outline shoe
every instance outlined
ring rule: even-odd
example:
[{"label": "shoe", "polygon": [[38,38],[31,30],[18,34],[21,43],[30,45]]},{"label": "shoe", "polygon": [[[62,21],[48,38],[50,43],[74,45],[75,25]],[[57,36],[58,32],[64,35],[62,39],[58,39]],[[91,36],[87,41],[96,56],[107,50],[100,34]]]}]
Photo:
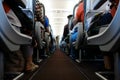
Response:
[{"label": "shoe", "polygon": [[39,66],[33,63],[30,64],[26,66],[26,70],[24,70],[28,72],[29,71],[30,72],[36,70]]},{"label": "shoe", "polygon": [[40,67],[39,66],[33,63],[31,64],[36,68]]}]

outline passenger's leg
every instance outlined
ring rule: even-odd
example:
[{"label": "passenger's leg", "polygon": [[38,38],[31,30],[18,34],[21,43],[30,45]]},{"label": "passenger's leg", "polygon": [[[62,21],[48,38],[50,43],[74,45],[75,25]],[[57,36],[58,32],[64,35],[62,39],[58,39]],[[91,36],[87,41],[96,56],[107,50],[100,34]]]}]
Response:
[{"label": "passenger's leg", "polygon": [[75,49],[72,44],[71,47],[70,56],[72,60],[75,60]]},{"label": "passenger's leg", "polygon": [[40,56],[41,59],[46,59],[47,57],[47,55],[45,53],[45,48],[44,47],[41,49],[39,49],[40,54],[39,52]]},{"label": "passenger's leg", "polygon": [[11,72],[9,73],[14,72],[22,72],[24,68],[24,59],[21,51],[20,50],[13,52],[5,53],[5,72]]},{"label": "passenger's leg", "polygon": [[112,61],[113,63],[111,56],[107,55],[105,55],[104,58],[104,65],[106,70],[110,70],[114,67],[113,66],[112,63],[113,65]]},{"label": "passenger's leg", "polygon": [[37,67],[39,66],[34,64],[32,59],[33,51],[33,47],[31,46],[22,46],[22,50],[24,55],[25,61],[25,71],[32,71],[36,69],[37,68],[39,68]]},{"label": "passenger's leg", "polygon": [[74,61],[76,58],[76,54],[75,56],[76,52],[74,44],[75,40],[76,42],[77,34],[79,33],[76,32],[72,34],[71,35],[70,39],[71,47],[70,56]]}]

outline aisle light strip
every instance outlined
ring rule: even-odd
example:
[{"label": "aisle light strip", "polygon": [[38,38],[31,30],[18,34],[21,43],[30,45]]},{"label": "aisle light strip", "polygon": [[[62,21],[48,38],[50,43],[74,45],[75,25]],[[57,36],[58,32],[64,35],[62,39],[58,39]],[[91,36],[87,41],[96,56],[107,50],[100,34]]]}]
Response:
[{"label": "aisle light strip", "polygon": [[13,80],[17,80],[18,79],[25,74],[23,73],[21,73],[21,74],[14,78]]},{"label": "aisle light strip", "polygon": [[109,80],[107,79],[97,72],[94,73],[99,77],[104,80]]}]

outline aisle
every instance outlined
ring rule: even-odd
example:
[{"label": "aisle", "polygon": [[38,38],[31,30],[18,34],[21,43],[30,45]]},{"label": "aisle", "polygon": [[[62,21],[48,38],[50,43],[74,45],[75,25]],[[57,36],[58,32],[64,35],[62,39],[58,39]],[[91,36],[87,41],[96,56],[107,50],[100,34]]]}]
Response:
[{"label": "aisle", "polygon": [[36,74],[35,72],[33,79],[32,77],[32,80],[87,80],[79,71],[72,62],[69,58],[68,56],[67,56],[62,52],[58,49],[57,49],[54,54],[54,55],[51,56],[43,67],[40,69],[39,70]]}]

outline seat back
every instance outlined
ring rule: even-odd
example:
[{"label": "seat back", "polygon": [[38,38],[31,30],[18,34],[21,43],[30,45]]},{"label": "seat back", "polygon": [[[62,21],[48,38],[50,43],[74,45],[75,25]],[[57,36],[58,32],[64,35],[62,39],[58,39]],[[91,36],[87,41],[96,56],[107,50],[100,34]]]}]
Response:
[{"label": "seat back", "polygon": [[[110,51],[113,50],[111,51],[118,49],[116,48],[120,47],[115,45],[119,45],[120,31],[120,22],[119,22],[120,20],[119,16],[120,18],[120,1],[115,15],[113,19],[110,24],[109,24],[107,28],[97,35],[93,36],[87,38],[88,44],[89,45],[100,45],[100,49],[103,51]],[[115,46],[117,47],[114,47]]]},{"label": "seat back", "polygon": [[85,17],[85,28],[87,32],[91,26],[90,27],[91,23],[95,22],[92,20],[96,18],[95,17],[103,13],[104,11],[105,13],[106,7],[109,3],[110,5],[110,2],[106,0],[94,0],[96,1],[91,0],[93,1],[89,0],[91,1],[87,0],[86,5],[87,5],[89,6],[86,6]]},{"label": "seat back", "polygon": [[82,39],[83,40],[84,33],[83,24],[84,23],[81,22],[77,23],[76,27],[77,25],[78,27],[78,33],[77,38],[75,44],[75,48],[78,49],[81,47],[79,46],[83,43]]},{"label": "seat back", "polygon": [[109,5],[111,3],[107,0],[87,0],[86,2],[86,6],[87,4],[85,11],[86,9],[85,14],[86,12],[86,17],[88,18],[94,15],[94,14],[102,12],[106,10],[106,5]]},{"label": "seat back", "polygon": [[41,31],[41,27],[44,28],[44,26],[42,25],[43,24],[38,21],[36,21],[35,24],[35,36],[38,43],[38,47],[41,48],[42,48],[42,38],[41,35],[42,37]]},{"label": "seat back", "polygon": [[0,36],[3,41],[10,51],[13,51],[18,50],[20,45],[24,45],[31,44],[32,40],[32,37],[26,35],[19,32],[16,28],[17,27],[12,26],[9,21],[3,8],[2,1],[3,0],[0,0],[0,10],[1,8],[0,12],[0,16],[1,14],[0,19],[0,23],[1,21],[0,26]]}]

